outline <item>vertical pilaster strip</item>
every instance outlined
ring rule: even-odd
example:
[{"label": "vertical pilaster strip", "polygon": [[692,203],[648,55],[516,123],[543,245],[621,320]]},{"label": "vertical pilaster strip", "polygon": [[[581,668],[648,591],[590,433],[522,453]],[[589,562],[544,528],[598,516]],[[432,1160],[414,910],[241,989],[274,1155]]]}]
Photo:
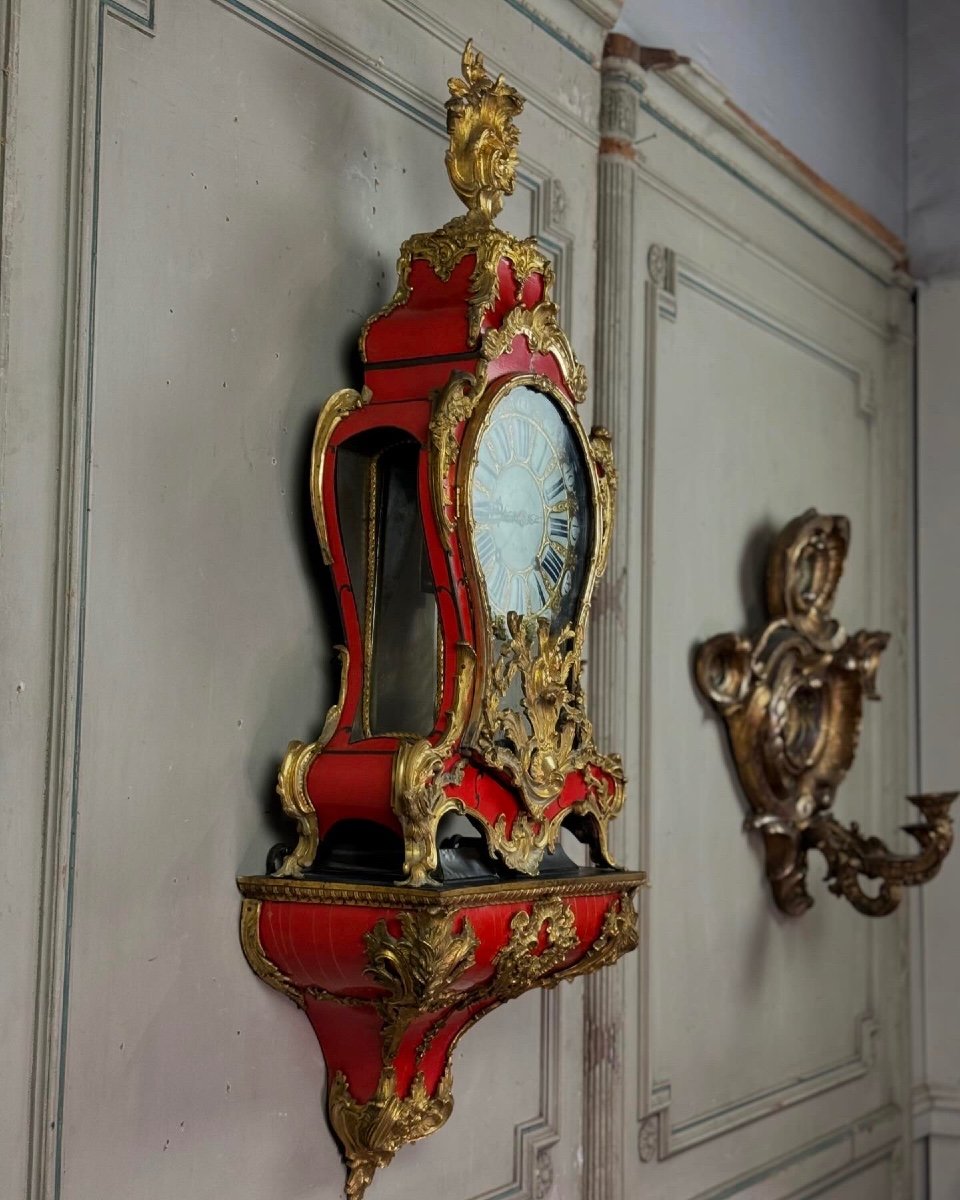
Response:
[{"label": "vertical pilaster strip", "polygon": [[[30,1134],[26,1187],[26,1200],[61,1200],[61,1163],[72,937],[73,892],[79,786],[90,474],[92,457],[94,364],[93,359],[99,189],[99,124],[106,18],[123,21],[148,36],[153,34],[154,0],[130,0],[135,9],[113,0],[77,0],[70,8],[72,54],[69,96],[58,125],[66,146],[67,188],[64,196],[63,271],[62,378],[57,544],[52,563],[57,600],[52,617],[47,773],[44,796],[44,831],[39,886],[39,911]],[[17,4],[24,15],[39,6]]]},{"label": "vertical pilaster strip", "polygon": [[[620,58],[626,38],[609,37],[603,65],[598,198],[596,361],[593,393],[595,422],[610,430],[619,477],[619,502],[606,573],[599,586],[593,612],[590,639],[590,678],[591,706],[600,746],[611,751],[625,751],[630,737],[628,710],[629,673],[638,669],[630,657],[628,546],[631,515],[631,472],[639,468],[642,428],[631,429],[631,395],[635,382],[633,353],[634,181],[639,156],[636,149],[637,93],[623,76],[623,69],[638,69]],[[585,1200],[622,1200],[624,1193],[623,1151],[624,1141],[623,1024],[624,1012],[624,966],[620,963],[588,978],[585,993],[583,1124]],[[621,821],[610,827],[610,847],[619,862],[630,856]]]}]

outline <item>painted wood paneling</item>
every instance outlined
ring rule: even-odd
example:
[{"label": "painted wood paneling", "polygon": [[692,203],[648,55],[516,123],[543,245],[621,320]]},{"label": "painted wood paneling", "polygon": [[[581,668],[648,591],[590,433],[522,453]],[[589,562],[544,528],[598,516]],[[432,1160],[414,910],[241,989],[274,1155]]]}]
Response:
[{"label": "painted wood paneling", "polygon": [[[918,319],[917,432],[918,710],[918,786],[924,790],[946,790],[960,785],[960,758],[957,745],[957,681],[960,659],[953,626],[952,599],[960,582],[960,542],[957,530],[958,503],[957,456],[960,446],[960,415],[957,408],[957,322],[960,317],[960,281],[943,278],[920,289]],[[926,1162],[929,1200],[946,1200],[960,1192],[960,1042],[956,1030],[960,969],[957,953],[957,908],[960,897],[960,867],[953,856],[916,903],[917,933],[913,964],[917,977],[914,1020],[918,1033],[914,1065],[916,1133]]]},{"label": "painted wood paneling", "polygon": [[[4,167],[21,156],[4,228],[17,234],[14,284],[37,262],[34,290],[20,286],[5,336],[18,339],[9,426],[30,452],[4,443],[4,481],[16,490],[4,536],[6,600],[1,633],[10,675],[16,761],[2,807],[19,855],[4,860],[4,911],[16,949],[3,1054],[11,1093],[33,1085],[37,1111],[3,1114],[3,1193],[36,1199],[337,1196],[344,1181],[335,1143],[327,1133],[322,1060],[307,1022],[249,972],[237,939],[239,872],[259,868],[278,833],[272,781],[289,738],[313,736],[328,706],[335,636],[322,593],[323,574],[308,513],[307,462],[313,422],[326,394],[356,378],[353,348],[362,320],[392,294],[399,243],[460,207],[444,176],[446,82],[472,35],[495,69],[506,69],[529,98],[522,120],[524,165],[502,223],[522,234],[535,231],[555,262],[558,292],[579,356],[593,357],[594,177],[604,6],[366,0],[88,0],[42,18],[31,9],[16,45],[25,64],[47,48],[49,98],[38,95],[45,70],[17,82],[29,103]],[[409,1149],[371,1193],[573,1198],[579,1191],[580,992],[575,986],[495,1014],[458,1051],[454,1117],[439,1137]],[[45,321],[36,350],[24,332],[28,319]],[[33,795],[35,805],[11,805],[6,794]],[[43,964],[34,1022],[35,962]]]},{"label": "painted wood paneling", "polygon": [[[906,600],[911,327],[907,292],[871,237],[843,223],[728,127],[717,125],[708,98],[620,57],[605,60],[600,212],[619,204],[632,264],[619,294],[603,293],[598,319],[602,387],[612,376],[606,360],[619,356],[622,395],[609,403],[632,518],[614,600],[626,650],[622,671],[627,714],[627,772],[632,784],[624,854],[651,872],[640,955],[625,967],[623,1047],[626,1095],[622,1139],[622,1195],[646,1191],[662,1200],[726,1200],[730,1197],[906,1194],[905,914],[872,923],[829,895],[810,864],[816,906],[800,920],[780,916],[769,897],[760,848],[742,829],[744,809],[719,723],[696,696],[691,669],[695,646],[715,632],[755,629],[763,619],[763,570],[771,541],[789,519],[811,506],[850,515],[854,534],[835,614],[851,628],[887,628],[895,635],[880,670],[884,705],[867,707],[857,762],[840,791],[837,813],[896,840],[906,789]],[[607,338],[605,326],[627,321],[632,337]],[[601,279],[606,258],[624,254],[624,246],[601,243]]]},{"label": "painted wood paneling", "polygon": [[651,871],[639,953],[590,984],[584,1027],[580,986],[522,999],[472,1032],[456,1055],[456,1110],[442,1133],[402,1152],[370,1197],[712,1200],[875,1200],[908,1195],[903,919],[869,923],[816,887],[817,906],[798,923],[775,915],[715,720],[694,696],[689,655],[700,637],[756,623],[763,552],[771,533],[808,503],[853,517],[853,546],[837,604],[842,621],[893,630],[879,679],[885,702],[868,708],[858,762],[837,808],[890,838],[902,818],[905,781],[906,478],[911,314],[886,250],[741,142],[701,95],[625,63],[606,70],[600,178],[600,51],[613,0],[359,0],[81,0],[75,5],[0,6],[16,68],[5,83],[0,358],[3,371],[0,677],[7,703],[0,766],[2,989],[0,1064],[9,1093],[30,1098],[0,1115],[0,1194],[38,1200],[155,1200],[197,1196],[334,1198],[344,1175],[324,1120],[322,1060],[306,1020],[250,974],[237,943],[236,871],[258,869],[277,832],[272,778],[288,738],[313,736],[331,697],[333,640],[305,491],[310,429],[325,395],[354,379],[353,345],[361,320],[392,293],[399,241],[457,212],[442,166],[445,84],[468,34],[525,92],[521,182],[502,219],[516,233],[536,232],[556,264],[562,311],[580,358],[597,362],[595,417],[612,426],[621,477],[621,516],[588,664],[599,735],[625,752],[629,802],[614,843],[625,863]]}]

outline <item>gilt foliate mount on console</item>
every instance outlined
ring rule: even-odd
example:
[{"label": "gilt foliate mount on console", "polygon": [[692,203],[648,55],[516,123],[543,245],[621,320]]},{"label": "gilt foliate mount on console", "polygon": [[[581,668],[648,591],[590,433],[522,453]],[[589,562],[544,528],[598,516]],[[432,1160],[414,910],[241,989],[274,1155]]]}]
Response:
[{"label": "gilt foliate mount on console", "polygon": [[[950,807],[958,792],[909,796],[923,820],[903,827],[920,846],[915,856],[895,855],[879,838],[863,834],[856,823],[844,826],[831,812],[838,787],[853,763],[861,726],[864,699],[879,699],[875,686],[880,657],[890,638],[888,633],[860,631],[850,636],[831,613],[850,539],[849,521],[844,516],[824,516],[811,509],[790,522],[778,536],[767,562],[767,624],[755,639],[729,633],[714,636],[698,648],[694,668],[699,689],[724,718],[737,773],[752,812],[746,824],[764,836],[767,874],[777,906],[788,915],[801,915],[814,903],[806,887],[807,853],[817,849],[827,861],[829,889],[866,915],[884,916],[900,905],[903,887],[924,884],[936,875],[954,840]],[[879,881],[873,889],[863,889],[862,878]]]},{"label": "gilt foliate mount on console", "polygon": [[[547,988],[611,964],[638,944],[635,895],[646,877],[617,868],[608,851],[607,826],[624,805],[621,760],[597,748],[581,682],[583,642],[594,587],[606,564],[616,497],[616,476],[608,431],[583,428],[576,408],[586,397],[586,377],[550,299],[554,272],[533,239],[518,239],[493,224],[515,179],[521,96],[500,77],[492,79],[469,42],[447,104],[447,175],[468,211],[433,233],[416,235],[401,246],[396,293],[360,332],[364,386],[335,391],[318,417],[310,471],[311,500],[321,553],[333,579],[342,622],[339,693],[315,742],[291,742],[278,777],[282,810],[297,826],[297,844],[273,847],[266,875],[240,878],[242,948],[256,974],[303,1009],[313,1025],[328,1068],[328,1118],[348,1163],[347,1195],[356,1200],[399,1148],[442,1127],[452,1108],[451,1054],[461,1035],[487,1012],[533,988]],[[560,844],[563,829],[588,846],[593,865],[578,868]]]}]

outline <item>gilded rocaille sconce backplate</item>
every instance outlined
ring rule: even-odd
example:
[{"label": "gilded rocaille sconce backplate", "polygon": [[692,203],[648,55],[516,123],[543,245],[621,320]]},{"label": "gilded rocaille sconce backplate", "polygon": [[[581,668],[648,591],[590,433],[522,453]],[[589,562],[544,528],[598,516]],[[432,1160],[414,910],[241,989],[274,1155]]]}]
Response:
[{"label": "gilded rocaille sconce backplate", "polygon": [[[863,699],[880,699],[874,686],[880,658],[890,634],[861,630],[850,637],[831,612],[849,544],[849,520],[842,516],[824,516],[811,509],[789,523],[778,536],[767,565],[768,624],[754,640],[730,632],[713,637],[697,650],[695,668],[698,687],[724,718],[736,768],[752,812],[747,825],[764,835],[768,876],[778,908],[791,915],[800,915],[814,903],[806,887],[807,852],[818,849],[827,861],[830,890],[867,915],[880,916],[893,912],[901,900],[903,887],[925,883],[937,873],[954,840],[950,806],[957,793],[910,796],[923,821],[904,827],[920,846],[915,856],[894,855],[879,838],[864,836],[855,822],[845,827],[831,813],[836,791],[854,760],[861,723]],[[862,877],[880,881],[875,892],[861,887]]]}]

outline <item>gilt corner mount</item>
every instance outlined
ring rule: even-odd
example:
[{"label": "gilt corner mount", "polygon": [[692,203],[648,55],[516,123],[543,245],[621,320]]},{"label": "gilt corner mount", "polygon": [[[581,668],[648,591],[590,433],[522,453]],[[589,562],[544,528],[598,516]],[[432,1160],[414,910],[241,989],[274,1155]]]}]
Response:
[{"label": "gilt corner mount", "polygon": [[[904,887],[924,884],[936,875],[954,840],[950,806],[958,793],[933,793],[908,797],[922,819],[903,828],[920,846],[914,855],[895,854],[877,837],[864,835],[857,824],[843,825],[831,812],[838,788],[854,761],[861,726],[863,699],[877,700],[876,673],[890,634],[860,630],[851,636],[831,614],[850,539],[850,524],[845,516],[825,516],[811,509],[791,521],[780,533],[768,558],[766,585],[768,623],[754,639],[727,632],[708,639],[695,653],[695,676],[700,691],[724,719],[737,774],[751,809],[746,826],[763,835],[767,874],[777,906],[788,915],[801,915],[814,903],[806,887],[808,852],[818,850],[826,860],[829,889],[868,916],[884,916],[898,907]],[[879,881],[874,891],[861,886],[862,878]]]},{"label": "gilt corner mount", "polygon": [[[265,875],[242,877],[241,943],[249,964],[263,981],[295,1002],[311,1022],[327,1064],[327,1113],[347,1163],[347,1196],[357,1200],[400,1147],[439,1130],[452,1109],[451,1055],[461,1036],[487,1012],[533,988],[549,988],[614,963],[638,944],[635,896],[646,876],[620,869],[610,856],[606,828],[625,802],[621,760],[597,747],[581,681],[583,642],[593,590],[607,563],[618,482],[607,430],[584,430],[578,411],[587,382],[551,297],[554,272],[533,238],[517,239],[493,223],[515,180],[521,95],[501,77],[492,78],[469,42],[447,104],[447,172],[468,212],[402,243],[395,295],[360,332],[363,386],[334,391],[317,420],[310,472],[311,500],[322,557],[334,581],[342,628],[339,694],[315,742],[291,742],[277,781],[283,811],[297,827],[297,842],[273,847]],[[592,865],[578,867],[561,844],[564,831],[588,846]]]}]

